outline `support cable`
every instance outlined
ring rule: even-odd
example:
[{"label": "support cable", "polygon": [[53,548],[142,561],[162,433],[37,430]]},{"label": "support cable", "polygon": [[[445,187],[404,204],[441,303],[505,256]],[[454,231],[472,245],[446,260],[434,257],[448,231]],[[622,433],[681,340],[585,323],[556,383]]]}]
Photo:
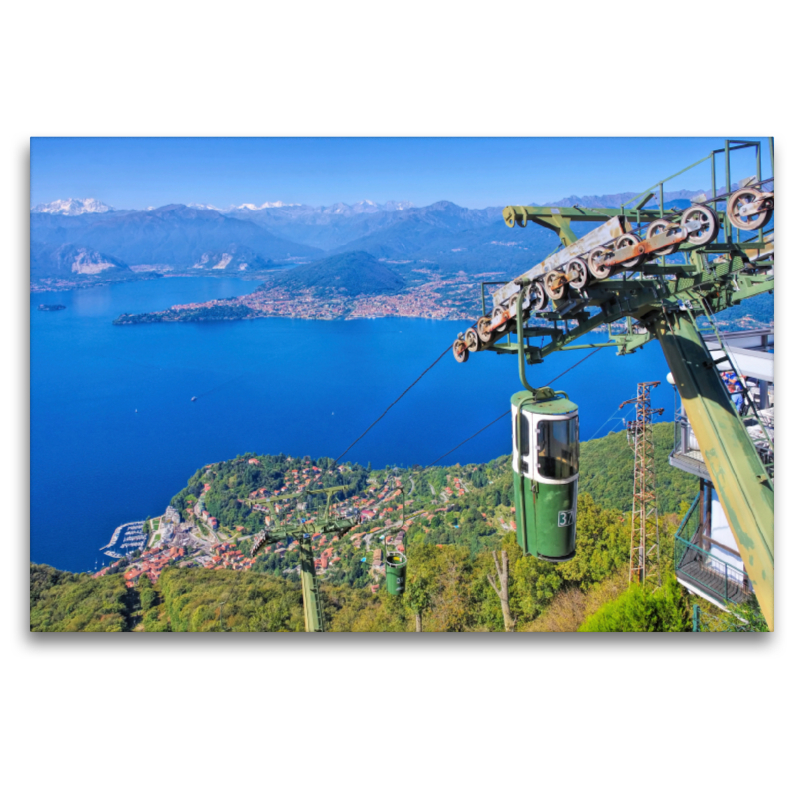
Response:
[{"label": "support cable", "polygon": [[470,440],[474,438],[481,433],[509,414],[511,410],[507,410],[494,420],[467,438],[450,450],[445,453],[425,467],[425,469],[432,467],[448,455],[458,449]]},{"label": "support cable", "polygon": [[[623,422],[627,422],[627,417],[630,412],[630,410],[620,417],[616,416],[619,409],[617,408],[612,414],[589,439],[590,440],[595,439],[600,432],[611,420],[615,419],[620,420]],[[613,427],[611,430],[613,431]]]},{"label": "support cable", "polygon": [[423,376],[435,366],[444,356],[452,350],[452,346],[448,346],[404,391],[384,410],[382,414],[369,425],[334,461],[335,464],[339,462],[378,422],[384,418],[391,408],[395,405],[421,380]]},{"label": "support cable", "polygon": [[[466,443],[502,419],[510,413],[510,408],[494,420],[473,434],[429,464],[425,469],[433,466],[450,454],[461,447]],[[600,349],[594,349],[590,354],[581,359],[566,370],[545,384],[550,385],[565,375],[573,369],[578,366],[592,356],[600,352]]]}]

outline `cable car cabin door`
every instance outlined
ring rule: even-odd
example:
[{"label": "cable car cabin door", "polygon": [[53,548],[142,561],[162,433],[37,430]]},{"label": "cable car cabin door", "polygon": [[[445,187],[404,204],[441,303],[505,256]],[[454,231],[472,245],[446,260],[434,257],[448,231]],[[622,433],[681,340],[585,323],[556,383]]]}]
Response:
[{"label": "cable car cabin door", "polygon": [[512,397],[513,456],[512,463],[517,532],[517,540],[524,554],[555,562],[570,560],[575,554],[577,499],[579,468],[579,435],[577,406],[566,398],[557,398],[543,402],[534,402],[531,392],[520,392]]}]

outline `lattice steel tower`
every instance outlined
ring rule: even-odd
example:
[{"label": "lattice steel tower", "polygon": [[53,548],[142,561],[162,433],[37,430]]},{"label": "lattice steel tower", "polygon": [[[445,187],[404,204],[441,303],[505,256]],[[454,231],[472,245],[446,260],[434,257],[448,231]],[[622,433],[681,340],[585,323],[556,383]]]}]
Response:
[{"label": "lattice steel tower", "polygon": [[662,415],[664,408],[652,409],[650,395],[652,388],[660,385],[659,381],[637,383],[637,397],[621,404],[620,409],[630,403],[635,403],[636,419],[627,423],[627,439],[635,454],[629,580],[636,580],[643,584],[649,580],[657,580],[661,585],[659,528],[658,520],[655,461],[655,445],[651,419],[655,414]]}]

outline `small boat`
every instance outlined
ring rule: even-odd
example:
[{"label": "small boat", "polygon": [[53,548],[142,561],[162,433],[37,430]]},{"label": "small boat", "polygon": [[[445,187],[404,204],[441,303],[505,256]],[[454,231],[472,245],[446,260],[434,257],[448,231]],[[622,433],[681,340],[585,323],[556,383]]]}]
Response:
[{"label": "small boat", "polygon": [[196,395],[191,398],[191,402],[195,402],[197,399]]}]

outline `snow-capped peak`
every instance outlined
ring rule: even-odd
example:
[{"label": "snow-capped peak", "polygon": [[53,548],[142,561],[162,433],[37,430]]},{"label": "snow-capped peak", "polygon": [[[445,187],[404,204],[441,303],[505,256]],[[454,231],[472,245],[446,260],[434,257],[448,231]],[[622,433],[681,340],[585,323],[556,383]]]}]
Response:
[{"label": "snow-capped peak", "polygon": [[259,206],[249,203],[242,204],[236,207],[239,210],[246,210],[255,211],[270,208],[275,208],[294,207],[300,205],[295,203],[285,203],[282,201],[278,201],[274,202],[266,202]]},{"label": "snow-capped peak", "polygon": [[407,200],[405,201],[387,201],[381,208],[388,211],[400,211],[415,208],[415,206],[413,202]]},{"label": "snow-capped peak", "polygon": [[321,208],[322,212],[328,214],[349,215],[353,214],[372,213],[380,211],[400,211],[415,207],[413,203],[409,201],[388,201],[382,205],[371,200],[365,199],[350,205],[342,202],[338,202],[330,206]]},{"label": "snow-capped peak", "polygon": [[212,205],[199,204],[195,203],[188,203],[187,207],[196,209],[201,210],[208,210],[221,211],[221,209]]},{"label": "snow-capped peak", "polygon": [[40,204],[32,208],[31,211],[40,213],[44,213],[68,215],[78,215],[86,213],[102,213],[114,210],[113,208],[93,198],[79,199],[74,199],[70,198],[66,200],[57,200],[50,203]]}]

